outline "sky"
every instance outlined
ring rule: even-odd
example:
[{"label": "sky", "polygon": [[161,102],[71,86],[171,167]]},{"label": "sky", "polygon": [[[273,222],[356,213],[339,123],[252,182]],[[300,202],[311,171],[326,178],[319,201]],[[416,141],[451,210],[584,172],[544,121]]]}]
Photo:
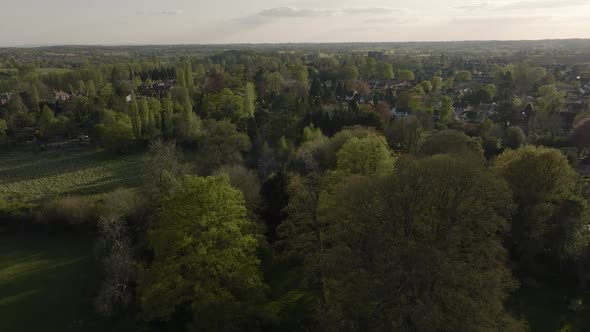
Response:
[{"label": "sky", "polygon": [[590,0],[366,0],[140,0],[0,0],[0,46],[87,44],[119,45],[124,44],[206,44],[231,43],[356,42],[436,41],[465,40],[501,40],[590,38]]}]

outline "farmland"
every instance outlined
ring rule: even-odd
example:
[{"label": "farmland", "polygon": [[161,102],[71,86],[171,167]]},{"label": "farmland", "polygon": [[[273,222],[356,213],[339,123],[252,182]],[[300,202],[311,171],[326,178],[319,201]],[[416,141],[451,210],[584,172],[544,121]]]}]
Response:
[{"label": "farmland", "polygon": [[0,157],[0,196],[33,202],[47,198],[62,195],[98,195],[120,187],[134,187],[140,183],[141,155],[118,156],[109,154],[101,150],[87,150],[63,151],[51,151],[39,153],[25,152],[3,153]]}]

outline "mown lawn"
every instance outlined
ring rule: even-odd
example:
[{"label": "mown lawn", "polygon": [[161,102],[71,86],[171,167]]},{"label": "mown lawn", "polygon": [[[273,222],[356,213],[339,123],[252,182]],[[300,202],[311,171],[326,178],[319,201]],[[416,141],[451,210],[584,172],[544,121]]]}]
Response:
[{"label": "mown lawn", "polygon": [[110,154],[104,151],[91,149],[83,149],[79,150],[70,150],[39,152],[14,152],[0,153],[0,197],[16,197],[22,200],[31,201],[37,201],[61,195],[95,195],[105,193],[120,187],[134,187],[140,185],[142,162],[141,155],[121,156]]},{"label": "mown lawn", "polygon": [[45,331],[109,331],[108,327],[93,315],[92,301],[100,282],[99,266],[93,252],[93,240],[79,235],[15,234],[0,234],[0,331],[12,332]]}]

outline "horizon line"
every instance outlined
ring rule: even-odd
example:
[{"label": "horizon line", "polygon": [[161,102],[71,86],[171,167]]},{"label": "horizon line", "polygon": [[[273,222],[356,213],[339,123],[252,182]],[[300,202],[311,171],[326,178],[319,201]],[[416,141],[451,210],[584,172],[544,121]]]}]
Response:
[{"label": "horizon line", "polygon": [[480,42],[531,42],[554,41],[590,41],[590,37],[586,38],[552,38],[530,39],[473,39],[451,40],[441,40],[437,41],[433,40],[415,41],[417,40],[399,41],[348,41],[304,42],[250,42],[228,43],[172,43],[168,44],[164,43],[91,43],[87,44],[69,43],[36,43],[30,44],[8,45],[0,44],[0,48],[4,49],[17,48],[32,48],[55,47],[138,47],[161,46],[240,46],[275,45],[298,45],[349,44],[397,44],[412,43],[416,44],[425,43],[457,43]]}]

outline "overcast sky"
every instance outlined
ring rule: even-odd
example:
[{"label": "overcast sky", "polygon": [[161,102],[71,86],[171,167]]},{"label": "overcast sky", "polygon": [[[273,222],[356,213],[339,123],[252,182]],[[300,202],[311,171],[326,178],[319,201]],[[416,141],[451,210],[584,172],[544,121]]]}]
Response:
[{"label": "overcast sky", "polygon": [[181,44],[214,43],[391,41],[435,41],[458,40],[583,38],[590,38],[590,0],[405,0],[378,0],[372,1],[344,0],[90,0],[0,0],[0,46],[42,44]]}]

